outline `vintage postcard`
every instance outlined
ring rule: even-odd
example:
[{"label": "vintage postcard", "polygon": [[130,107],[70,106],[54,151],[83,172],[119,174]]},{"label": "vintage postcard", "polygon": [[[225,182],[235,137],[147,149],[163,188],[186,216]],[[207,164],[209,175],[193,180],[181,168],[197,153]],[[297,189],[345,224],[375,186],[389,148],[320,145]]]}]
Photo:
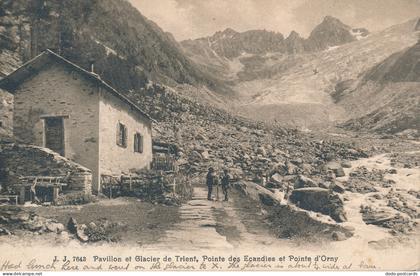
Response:
[{"label": "vintage postcard", "polygon": [[405,271],[405,275],[417,275],[420,263],[420,0],[414,0],[92,0],[0,0],[0,272],[95,271]]}]

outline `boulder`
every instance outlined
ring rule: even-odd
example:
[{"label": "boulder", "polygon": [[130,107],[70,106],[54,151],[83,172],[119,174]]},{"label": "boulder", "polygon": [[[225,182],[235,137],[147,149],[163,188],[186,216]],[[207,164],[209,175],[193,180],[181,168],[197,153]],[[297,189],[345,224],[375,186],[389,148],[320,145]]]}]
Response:
[{"label": "boulder", "polygon": [[340,163],[332,161],[326,164],[325,167],[327,171],[329,170],[333,171],[336,177],[340,177],[345,176],[345,174],[343,168]]},{"label": "boulder", "polygon": [[348,226],[343,226],[343,227],[346,231],[353,232],[356,230],[355,227],[347,225]]},{"label": "boulder", "polygon": [[345,176],[345,173],[343,168],[340,168],[333,170],[336,176],[337,177],[341,177]]},{"label": "boulder", "polygon": [[250,156],[246,153],[244,154],[243,154],[242,158],[246,160],[249,160],[250,158]]},{"label": "boulder", "polygon": [[201,154],[197,151],[192,151],[190,155],[193,160],[201,160],[203,158]]},{"label": "boulder", "polygon": [[234,181],[238,181],[243,178],[244,173],[241,168],[230,168],[229,171],[231,176],[231,180]]},{"label": "boulder", "polygon": [[335,184],[329,181],[326,181],[324,182],[319,183],[319,187],[326,189],[328,189],[333,185]]},{"label": "boulder", "polygon": [[264,147],[258,147],[257,150],[257,154],[259,154],[263,156],[264,158],[267,154],[267,153]]},{"label": "boulder", "polygon": [[270,178],[270,181],[277,184],[281,184],[283,180],[283,176],[278,173],[273,174]]},{"label": "boulder", "polygon": [[344,202],[342,198],[337,194],[331,193],[329,196],[329,203],[325,206],[321,212],[328,215],[337,222],[343,222],[347,221],[346,213],[344,210]]},{"label": "boulder", "polygon": [[238,130],[242,132],[247,133],[249,131],[248,128],[244,127],[239,127],[239,129]]},{"label": "boulder", "polygon": [[11,235],[11,232],[5,228],[0,228],[0,236],[5,235]]},{"label": "boulder", "polygon": [[311,187],[309,188],[301,188],[293,190],[291,195],[290,200],[301,208],[308,210],[319,212],[329,203],[329,190],[317,187]]},{"label": "boulder", "polygon": [[291,163],[292,162],[287,161],[284,168],[286,172],[286,174],[291,175],[293,175],[298,174],[299,170],[299,168]]},{"label": "boulder", "polygon": [[303,160],[300,158],[294,158],[296,159],[292,159],[291,162],[292,163],[295,165],[298,165],[296,166],[303,164]]},{"label": "boulder", "polygon": [[9,218],[3,217],[5,216],[0,216],[0,223],[9,223]]},{"label": "boulder", "polygon": [[282,203],[285,199],[286,197],[284,192],[282,192],[277,189],[276,188],[273,192],[274,196],[272,196],[276,199],[277,199],[278,202]]},{"label": "boulder", "polygon": [[198,133],[200,134],[197,134],[195,138],[198,140],[202,140],[203,141],[207,140],[207,138],[204,134]]},{"label": "boulder", "polygon": [[289,200],[301,208],[308,210],[322,213],[328,215],[333,219],[338,222],[343,222],[347,220],[346,215],[344,209],[344,204],[342,199],[338,195],[333,193],[327,189],[316,187],[312,187],[308,188],[302,188],[293,190]]},{"label": "boulder", "polygon": [[263,163],[267,163],[271,161],[270,159],[262,156],[263,155],[258,155],[256,159],[258,161]]},{"label": "boulder", "polygon": [[281,185],[277,183],[272,182],[268,182],[264,187],[270,190],[271,192],[272,190],[273,189],[277,189],[281,187]]},{"label": "boulder", "polygon": [[326,155],[325,153],[324,159],[327,161],[331,161],[335,158],[335,154],[333,153],[327,153]]},{"label": "boulder", "polygon": [[202,152],[201,155],[203,158],[204,159],[209,159],[210,156],[208,151],[206,150]]},{"label": "boulder", "polygon": [[51,232],[58,233],[60,233],[65,230],[65,228],[63,224],[52,221],[47,221],[45,225],[47,230]]},{"label": "boulder", "polygon": [[22,212],[15,215],[11,215],[10,217],[10,220],[17,222],[25,222],[29,220],[30,219],[30,215],[29,214],[25,212]]},{"label": "boulder", "polygon": [[311,175],[313,171],[313,167],[309,164],[302,164],[299,166],[303,171],[303,173],[307,175]]},{"label": "boulder", "polygon": [[397,174],[397,170],[394,168],[390,169],[387,171],[389,174]]},{"label": "boulder", "polygon": [[346,235],[344,233],[336,231],[334,231],[331,236],[334,241],[342,241],[347,239]]},{"label": "boulder", "polygon": [[352,166],[351,162],[347,161],[343,161],[341,164],[342,167],[345,168],[351,168]]},{"label": "boulder", "polygon": [[393,220],[396,216],[397,212],[395,211],[391,211],[391,209],[389,208],[384,208],[372,209],[368,207],[363,210],[362,211],[362,218],[363,220],[366,224],[381,225],[386,222],[389,221]]},{"label": "boulder", "polygon": [[274,149],[273,153],[278,156],[283,156],[288,157],[289,155],[285,152],[281,150],[276,148],[277,149]]},{"label": "boulder", "polygon": [[97,229],[98,226],[93,222],[91,222],[88,224],[88,228],[93,230]]},{"label": "boulder", "polygon": [[318,187],[318,185],[311,179],[302,175],[299,175],[296,179],[294,187],[296,189],[308,187]]},{"label": "boulder", "polygon": [[43,231],[41,230],[45,229],[45,226],[43,221],[37,218],[36,219],[27,221],[25,224],[25,228],[29,230],[34,232],[39,231]]},{"label": "boulder", "polygon": [[258,195],[261,202],[265,205],[270,206],[274,206],[276,204],[276,200],[271,196],[270,196],[267,194],[263,193],[259,193]]}]

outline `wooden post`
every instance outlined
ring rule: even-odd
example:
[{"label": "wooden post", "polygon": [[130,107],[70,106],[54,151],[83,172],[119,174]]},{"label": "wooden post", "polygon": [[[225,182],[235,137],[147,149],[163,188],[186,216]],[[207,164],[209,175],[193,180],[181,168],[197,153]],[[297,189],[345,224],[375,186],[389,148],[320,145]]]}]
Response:
[{"label": "wooden post", "polygon": [[60,187],[58,186],[53,186],[53,200],[52,200],[54,204],[55,204],[58,198],[59,194]]},{"label": "wooden post", "polygon": [[25,203],[25,186],[21,186],[20,188],[19,199],[19,204],[23,204],[22,205]]}]

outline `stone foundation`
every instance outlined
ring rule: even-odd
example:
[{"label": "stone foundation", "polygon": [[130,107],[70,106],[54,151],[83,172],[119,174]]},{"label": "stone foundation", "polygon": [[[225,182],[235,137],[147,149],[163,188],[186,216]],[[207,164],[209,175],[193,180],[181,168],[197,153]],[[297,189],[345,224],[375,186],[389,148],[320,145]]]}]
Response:
[{"label": "stone foundation", "polygon": [[21,184],[20,176],[49,176],[51,177],[66,176],[67,185],[62,189],[65,191],[78,191],[87,194],[91,194],[92,188],[92,175],[90,170],[76,163],[71,161],[48,149],[36,146],[12,143],[8,144],[0,144],[0,183],[4,189],[10,188],[13,189]]}]

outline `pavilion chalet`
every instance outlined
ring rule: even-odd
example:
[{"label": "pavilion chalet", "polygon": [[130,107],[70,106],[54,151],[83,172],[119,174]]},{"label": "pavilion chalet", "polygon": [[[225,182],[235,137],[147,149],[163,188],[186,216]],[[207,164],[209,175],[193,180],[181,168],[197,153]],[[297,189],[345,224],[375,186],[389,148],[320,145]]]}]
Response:
[{"label": "pavilion chalet", "polygon": [[47,50],[24,65],[0,81],[0,88],[7,90],[14,95],[13,132],[17,141],[24,143],[48,148],[75,162],[84,166],[92,171],[92,189],[93,193],[101,192],[101,175],[119,175],[144,168],[149,168],[152,161],[152,142],[151,129],[152,119],[132,102],[101,79],[95,73],[87,71],[51,51]]}]

